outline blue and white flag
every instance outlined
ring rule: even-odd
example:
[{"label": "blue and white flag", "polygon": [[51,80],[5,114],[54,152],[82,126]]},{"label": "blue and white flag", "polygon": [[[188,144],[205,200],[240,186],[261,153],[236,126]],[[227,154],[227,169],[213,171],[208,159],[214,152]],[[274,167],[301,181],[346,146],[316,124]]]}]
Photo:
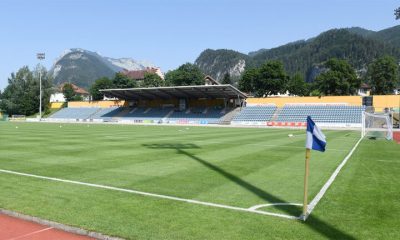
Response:
[{"label": "blue and white flag", "polygon": [[306,144],[306,148],[323,152],[325,151],[326,143],[326,138],[325,136],[311,118],[309,115],[307,118]]}]

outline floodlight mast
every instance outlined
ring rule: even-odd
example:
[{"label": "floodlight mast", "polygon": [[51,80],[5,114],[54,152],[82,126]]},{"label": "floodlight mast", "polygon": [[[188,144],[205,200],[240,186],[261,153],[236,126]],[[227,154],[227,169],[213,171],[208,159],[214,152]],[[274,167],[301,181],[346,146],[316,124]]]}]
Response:
[{"label": "floodlight mast", "polygon": [[42,89],[41,74],[42,68],[40,62],[40,61],[45,59],[45,53],[37,53],[37,58],[39,61],[39,86],[40,90],[39,97],[39,121],[41,121],[42,115]]}]

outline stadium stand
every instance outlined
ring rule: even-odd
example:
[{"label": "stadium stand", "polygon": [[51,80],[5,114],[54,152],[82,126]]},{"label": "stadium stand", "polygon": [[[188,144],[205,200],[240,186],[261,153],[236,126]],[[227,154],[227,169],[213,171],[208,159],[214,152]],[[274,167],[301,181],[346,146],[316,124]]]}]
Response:
[{"label": "stadium stand", "polygon": [[210,108],[204,107],[193,107],[186,111],[174,111],[172,115],[168,117],[167,121],[174,122],[190,122],[199,123],[216,124],[220,123],[221,119],[225,114],[221,108],[215,107]]},{"label": "stadium stand", "polygon": [[[101,108],[95,107],[82,107],[80,108],[64,108],[49,117],[55,119],[98,119],[106,121],[116,118],[127,121],[146,121],[172,123],[214,124],[220,124],[225,115],[234,109],[224,109],[220,107],[192,107],[181,112],[173,107],[138,107],[134,108],[120,107]],[[232,118],[232,123],[238,123],[245,122],[249,124],[260,122],[268,122],[272,121],[279,122],[305,122],[307,116],[312,116],[314,121],[322,123],[330,123],[357,124],[361,123],[361,116],[366,107],[362,106],[353,106],[337,104],[318,105],[310,104],[286,104],[283,108],[279,109],[274,105],[268,105],[248,106],[243,108]]]},{"label": "stadium stand", "polygon": [[373,106],[366,108],[361,96],[333,96],[311,97],[286,97],[250,98],[231,85],[200,85],[198,86],[182,86],[147,88],[117,89],[107,89],[101,90],[105,96],[122,100],[90,102],[74,102],[68,103],[68,108],[62,109],[51,116],[49,120],[60,121],[89,121],[98,122],[107,121],[145,123],[200,124],[266,125],[271,126],[295,126],[304,127],[308,115],[324,126],[343,127],[357,127],[361,125],[362,111],[375,111],[368,109],[387,106],[391,108],[398,106],[393,102],[400,102],[399,96],[374,96]]},{"label": "stadium stand", "polygon": [[[155,122],[189,122],[199,124],[205,123],[210,124],[218,124],[224,115],[226,110],[219,107],[194,107],[182,112],[171,107],[157,108],[138,107],[134,108],[117,107],[103,108],[95,108],[97,107],[87,108],[84,107],[80,108],[66,108],[62,109],[49,117],[53,119],[102,119],[108,121],[113,118],[117,118],[121,120],[131,121],[140,120],[144,121],[147,120]],[[121,116],[120,113],[123,113],[123,110],[127,112]]]},{"label": "stadium stand", "polygon": [[49,117],[49,118],[72,119],[87,119],[92,115],[96,113],[96,112],[100,110],[100,108],[94,108],[90,107],[88,108],[64,108],[58,111]]},{"label": "stadium stand", "polygon": [[278,116],[277,121],[280,122],[305,122],[307,117],[307,116],[311,116],[315,122],[328,123],[361,123],[362,119],[362,113],[365,109],[365,107],[361,106],[335,105],[314,105],[310,104],[304,105],[286,104],[282,109]]},{"label": "stadium stand", "polygon": [[242,108],[238,115],[236,115],[233,119],[233,121],[244,121],[249,122],[270,121],[272,118],[277,108],[275,105],[266,105],[264,106],[250,106]]},{"label": "stadium stand", "polygon": [[103,119],[108,120],[112,118],[121,112],[124,108],[120,107],[112,107],[108,108],[98,108],[97,112],[89,117],[89,118],[96,119]]},{"label": "stadium stand", "polygon": [[127,120],[147,120],[160,121],[161,119],[166,117],[166,116],[174,109],[170,107],[160,108],[153,108],[140,107],[132,109],[128,114],[127,114],[123,116],[122,117]]}]

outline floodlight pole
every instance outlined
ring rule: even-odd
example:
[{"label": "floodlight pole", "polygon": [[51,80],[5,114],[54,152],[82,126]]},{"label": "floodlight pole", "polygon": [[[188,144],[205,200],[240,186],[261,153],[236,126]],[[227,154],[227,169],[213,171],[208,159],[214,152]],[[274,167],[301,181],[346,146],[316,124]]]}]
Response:
[{"label": "floodlight pole", "polygon": [[40,90],[39,97],[39,121],[41,121],[42,115],[42,90],[41,73],[42,69],[41,66],[40,61],[45,59],[45,53],[37,53],[37,58],[39,61],[39,92]]}]

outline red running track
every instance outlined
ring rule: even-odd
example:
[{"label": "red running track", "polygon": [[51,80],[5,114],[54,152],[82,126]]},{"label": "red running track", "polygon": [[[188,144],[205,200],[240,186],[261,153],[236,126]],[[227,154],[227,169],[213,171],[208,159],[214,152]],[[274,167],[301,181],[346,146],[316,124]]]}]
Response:
[{"label": "red running track", "polygon": [[400,131],[394,131],[393,134],[393,138],[396,142],[400,144]]},{"label": "red running track", "polygon": [[66,232],[47,226],[27,221],[1,214],[0,213],[0,240],[85,240],[94,239],[89,237],[70,233]]}]

